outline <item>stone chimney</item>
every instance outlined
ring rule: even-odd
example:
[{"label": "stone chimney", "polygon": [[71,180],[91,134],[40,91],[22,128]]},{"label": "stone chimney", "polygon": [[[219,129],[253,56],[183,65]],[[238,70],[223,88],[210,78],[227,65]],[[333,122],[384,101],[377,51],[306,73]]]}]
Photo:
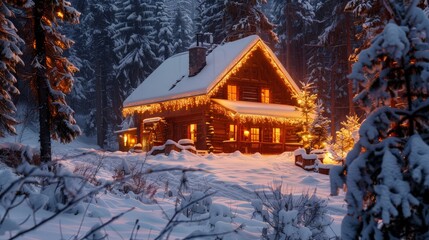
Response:
[{"label": "stone chimney", "polygon": [[196,46],[189,48],[189,75],[187,76],[191,77],[196,75],[205,67],[206,63],[206,57],[207,49],[208,48],[204,47],[203,40],[203,34],[198,34],[196,35],[196,39],[197,41]]}]

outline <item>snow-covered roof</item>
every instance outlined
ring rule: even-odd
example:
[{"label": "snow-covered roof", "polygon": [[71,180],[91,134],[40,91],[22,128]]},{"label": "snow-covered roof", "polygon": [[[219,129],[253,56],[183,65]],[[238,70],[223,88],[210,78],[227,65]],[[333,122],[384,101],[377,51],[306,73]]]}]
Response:
[{"label": "snow-covered roof", "polygon": [[130,96],[123,103],[123,107],[131,107],[181,98],[197,96],[206,94],[219,83],[222,79],[249,51],[254,46],[260,42],[262,47],[264,46],[282,74],[289,80],[290,84],[295,91],[300,90],[274,54],[263,42],[258,36],[254,35],[242,39],[217,46],[206,58],[206,66],[196,75],[192,77],[188,77],[189,65],[189,56],[188,52],[181,53],[173,56],[164,61],[152,74],[148,76],[142,84],[138,86]]},{"label": "snow-covered roof", "polygon": [[266,117],[287,118],[301,118],[301,113],[296,110],[294,106],[279,104],[271,104],[255,102],[237,101],[233,101],[221,99],[210,99],[213,101],[228,109],[233,112],[238,114],[253,115],[258,115]]}]

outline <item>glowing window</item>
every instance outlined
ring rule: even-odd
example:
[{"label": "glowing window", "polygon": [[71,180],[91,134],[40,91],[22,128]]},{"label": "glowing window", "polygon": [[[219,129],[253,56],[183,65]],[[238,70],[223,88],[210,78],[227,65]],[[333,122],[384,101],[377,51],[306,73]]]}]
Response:
[{"label": "glowing window", "polygon": [[251,128],[250,135],[252,143],[253,142],[259,142],[260,137],[260,133],[259,128]]},{"label": "glowing window", "polygon": [[273,128],[273,139],[272,137],[273,143],[280,143],[280,128]]},{"label": "glowing window", "polygon": [[237,86],[233,85],[228,85],[227,87],[228,97],[227,95],[228,100],[236,101],[238,100],[237,93]]},{"label": "glowing window", "polygon": [[237,125],[231,125],[233,124],[229,125],[229,134],[228,134],[230,142],[231,141],[233,141],[237,139]]},{"label": "glowing window", "polygon": [[188,138],[194,141],[195,143],[197,140],[197,124],[190,124],[188,127]]},{"label": "glowing window", "polygon": [[266,88],[262,88],[264,89],[261,89],[261,102],[264,103],[270,103],[270,90]]},{"label": "glowing window", "polygon": [[123,141],[124,146],[127,146],[128,140],[128,134],[124,134]]}]

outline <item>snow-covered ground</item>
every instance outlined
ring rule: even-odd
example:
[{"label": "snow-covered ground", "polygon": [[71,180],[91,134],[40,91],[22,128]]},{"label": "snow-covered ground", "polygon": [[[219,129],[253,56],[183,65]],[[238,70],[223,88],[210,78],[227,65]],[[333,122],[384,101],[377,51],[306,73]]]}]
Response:
[{"label": "snow-covered ground", "polygon": [[[88,139],[80,138],[67,145],[53,142],[53,149],[54,157],[73,172],[77,167],[102,165],[96,177],[99,181],[112,180],[115,169],[125,160],[131,169],[135,166],[140,167],[144,161],[144,170],[150,169],[157,170],[171,168],[197,168],[204,171],[186,172],[190,187],[188,191],[201,191],[216,192],[212,199],[213,203],[223,205],[232,211],[232,223],[227,223],[234,227],[244,224],[244,229],[238,234],[227,239],[260,239],[262,229],[267,225],[259,218],[252,218],[253,208],[251,204],[252,199],[257,199],[254,192],[281,183],[284,188],[284,193],[292,192],[296,195],[317,189],[317,196],[327,201],[327,211],[333,222],[327,233],[331,236],[339,236],[341,219],[346,213],[344,198],[344,193],[334,197],[329,195],[329,176],[306,171],[294,165],[293,153],[284,153],[280,155],[262,155],[258,154],[246,155],[239,153],[198,156],[187,152],[173,152],[169,156],[161,155],[145,157],[145,153],[107,152],[99,150],[96,146],[89,143]],[[140,226],[137,239],[154,239],[168,222],[164,214],[171,216],[174,212],[177,189],[181,181],[182,171],[178,170],[167,171],[148,174],[147,182],[154,185],[157,191],[153,199],[138,199],[138,195],[102,191],[95,196],[90,203],[83,203],[88,208],[85,214],[63,214],[39,228],[26,235],[21,239],[70,239],[76,236],[82,237],[97,223],[105,222],[114,216],[131,208],[135,208],[101,231],[108,234],[108,239],[129,239],[137,218]],[[197,224],[182,223],[176,226],[170,235],[170,239],[182,239],[195,230],[206,232],[210,231],[210,227],[207,221]],[[26,204],[22,204],[19,208],[10,213],[17,222],[23,221],[32,211]],[[22,143],[38,148],[37,135],[28,131],[22,138]],[[36,218],[40,220],[50,215],[49,211],[39,210],[36,214]],[[4,138],[0,142],[14,141],[14,137]],[[0,239],[8,239],[9,235],[0,235]],[[32,221],[28,221],[22,226],[31,225]],[[173,191],[173,197],[168,196],[169,191]]]}]

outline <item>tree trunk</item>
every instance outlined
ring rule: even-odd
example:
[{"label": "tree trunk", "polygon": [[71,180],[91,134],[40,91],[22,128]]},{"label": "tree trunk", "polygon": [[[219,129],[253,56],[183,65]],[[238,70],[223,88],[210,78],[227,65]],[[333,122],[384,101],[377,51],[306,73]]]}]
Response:
[{"label": "tree trunk", "polygon": [[51,123],[49,105],[49,96],[48,81],[46,77],[46,57],[45,40],[45,36],[41,21],[43,14],[45,6],[45,1],[41,0],[35,1],[34,12],[34,27],[36,54],[36,61],[40,65],[36,67],[36,79],[38,99],[39,115],[39,124],[40,130],[39,134],[41,162],[46,163],[51,161],[51,144],[50,131]]},{"label": "tree trunk", "polygon": [[[347,32],[346,33],[347,56],[350,57],[352,53],[351,38],[352,37],[351,28],[352,24],[351,23],[351,14],[349,13],[345,13],[346,21],[345,27]],[[349,114],[350,116],[355,115],[355,112],[353,99],[354,95],[353,90],[353,82],[350,80],[348,80],[348,96],[349,110]],[[350,61],[347,61],[348,69],[348,73],[351,73],[352,69]]]},{"label": "tree trunk", "polygon": [[97,143],[99,146],[103,148],[104,146],[105,137],[105,133],[103,121],[103,113],[104,115],[103,106],[103,83],[101,77],[101,65],[99,62],[96,67],[96,97],[96,118],[97,138]]}]

